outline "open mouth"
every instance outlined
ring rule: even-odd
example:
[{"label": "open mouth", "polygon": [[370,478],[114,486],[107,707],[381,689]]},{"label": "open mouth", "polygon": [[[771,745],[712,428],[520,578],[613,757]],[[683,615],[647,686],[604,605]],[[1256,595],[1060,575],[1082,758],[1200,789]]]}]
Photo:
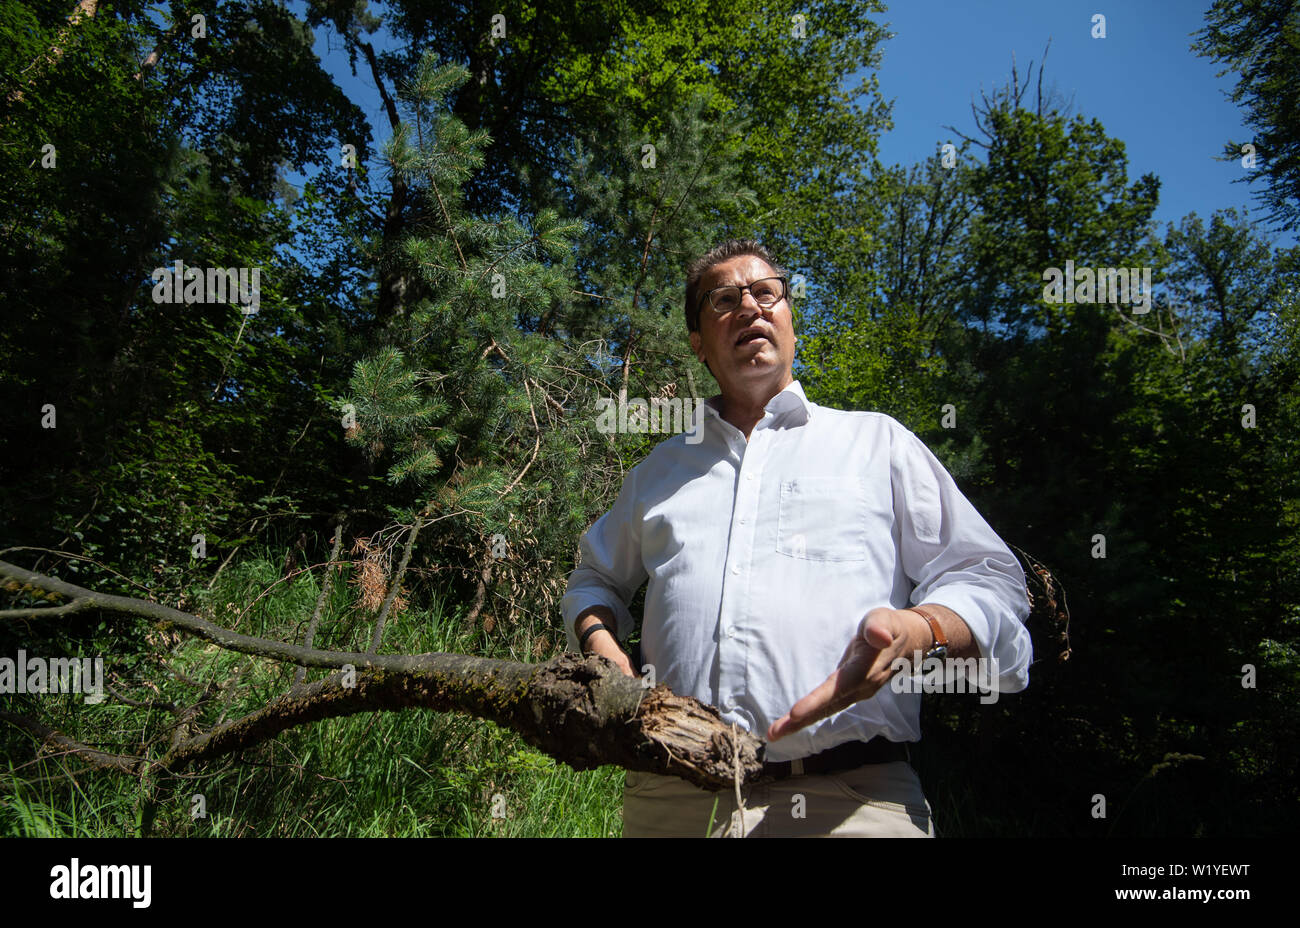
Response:
[{"label": "open mouth", "polygon": [[767,341],[767,337],[762,331],[752,330],[744,333],[737,339],[736,344],[737,346],[761,339]]}]

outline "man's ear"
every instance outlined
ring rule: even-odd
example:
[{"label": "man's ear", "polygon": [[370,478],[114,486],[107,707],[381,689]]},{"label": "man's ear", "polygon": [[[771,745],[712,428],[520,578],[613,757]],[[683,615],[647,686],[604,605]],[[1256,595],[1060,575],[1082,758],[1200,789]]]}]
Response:
[{"label": "man's ear", "polygon": [[700,363],[705,363],[705,359],[702,352],[702,341],[700,333],[696,330],[689,333],[689,338],[692,349]]}]

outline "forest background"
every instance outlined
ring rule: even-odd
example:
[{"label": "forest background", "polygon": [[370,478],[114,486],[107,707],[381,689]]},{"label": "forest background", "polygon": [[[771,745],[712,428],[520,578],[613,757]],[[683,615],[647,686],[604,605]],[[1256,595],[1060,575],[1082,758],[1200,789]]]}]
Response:
[{"label": "forest background", "polygon": [[[1188,50],[1228,69],[1251,139],[1225,139],[1220,156],[1246,165],[1261,212],[1220,211],[1158,226],[1159,177],[1129,178],[1124,142],[1045,87],[1043,61],[1007,73],[921,164],[883,165],[876,152],[892,116],[875,79],[889,44],[878,2],[463,3],[332,1],[61,2],[0,5],[0,558],[97,590],[161,601],[245,633],[300,642],[310,621],[317,647],[407,653],[449,651],[540,662],[565,647],[558,604],[583,530],[609,506],[625,475],[664,435],[597,429],[598,400],[708,397],[714,382],[687,347],[681,307],[685,263],[724,237],[759,237],[793,270],[799,346],[795,373],[815,403],[891,414],[929,444],[999,534],[1049,566],[1069,594],[1071,658],[1039,652],[1028,691],[982,706],[976,697],[928,697],[915,761],[942,835],[1253,835],[1294,833],[1300,819],[1293,779],[1300,742],[1299,306],[1294,238],[1300,218],[1300,15],[1291,1],[1215,2]],[[172,791],[40,746],[27,729],[0,720],[0,835],[618,835],[621,768],[576,773],[492,724],[461,715],[408,711],[321,721],[191,771]],[[108,698],[9,692],[0,706],[102,750],[149,757],[179,729],[198,731],[253,710],[294,683],[295,669],[93,613],[0,624],[0,654],[104,655]],[[1151,269],[1152,305],[1044,299],[1044,271],[1073,267]],[[159,283],[179,260],[184,267],[257,269],[259,300],[162,300]],[[312,51],[321,29],[379,90],[383,110],[374,123]],[[0,606],[31,605],[11,590]]]}]

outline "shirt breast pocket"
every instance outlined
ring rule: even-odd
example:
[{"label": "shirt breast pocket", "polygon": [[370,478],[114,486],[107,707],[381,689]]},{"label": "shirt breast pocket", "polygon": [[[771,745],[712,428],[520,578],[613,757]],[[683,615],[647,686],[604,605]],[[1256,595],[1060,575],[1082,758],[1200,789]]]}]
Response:
[{"label": "shirt breast pocket", "polygon": [[867,500],[865,488],[861,480],[855,477],[836,476],[832,477],[801,477],[781,481],[777,533],[777,552],[788,557],[816,561],[863,561],[867,555]]}]

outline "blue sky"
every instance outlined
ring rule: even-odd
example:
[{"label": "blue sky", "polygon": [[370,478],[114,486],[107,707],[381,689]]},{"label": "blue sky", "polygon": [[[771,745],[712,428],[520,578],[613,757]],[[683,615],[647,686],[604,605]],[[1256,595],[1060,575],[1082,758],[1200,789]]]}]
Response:
[{"label": "blue sky", "polygon": [[[989,91],[1009,81],[1013,59],[1024,74],[1032,60],[1037,65],[1050,38],[1044,86],[1073,101],[1073,112],[1100,120],[1108,133],[1127,144],[1130,182],[1148,171],[1162,180],[1156,219],[1162,226],[1195,211],[1206,220],[1216,209],[1234,207],[1262,220],[1263,212],[1253,203],[1253,191],[1262,185],[1232,182],[1246,173],[1239,161],[1216,161],[1228,139],[1249,140],[1240,112],[1224,94],[1235,85],[1235,75],[1215,76],[1220,66],[1191,52],[1190,46],[1211,0],[1130,0],[1116,4],[1064,0],[898,0],[880,19],[896,35],[885,43],[879,79],[881,96],[893,102],[894,129],[881,137],[880,154],[885,163],[913,164],[929,156],[942,141],[958,140],[943,128],[946,124],[975,135],[970,105],[982,88]],[[360,57],[356,78],[351,75],[337,34],[318,28],[315,48],[346,93],[366,111],[379,142],[390,135],[380,98]],[[1106,38],[1092,38],[1093,15],[1105,15]],[[1278,245],[1297,244],[1294,235],[1275,236]],[[377,50],[387,47],[385,34],[372,37]]]},{"label": "blue sky", "polygon": [[[1160,202],[1155,217],[1162,226],[1195,211],[1206,220],[1216,209],[1235,207],[1263,220],[1252,193],[1262,184],[1232,183],[1246,173],[1239,161],[1216,161],[1226,141],[1251,138],[1237,107],[1224,95],[1236,85],[1235,73],[1215,77],[1222,66],[1189,50],[1210,0],[1127,0],[1124,4],[1067,0],[899,0],[880,18],[896,36],[885,43],[879,81],[882,98],[893,101],[894,129],[881,138],[880,155],[886,163],[912,164],[932,154],[943,140],[960,141],[942,128],[947,125],[976,136],[970,108],[972,98],[1008,82],[1013,58],[1023,75],[1031,60],[1037,65],[1050,38],[1044,83],[1075,103],[1073,112],[1100,120],[1108,134],[1126,143],[1130,181],[1147,172],[1161,179]],[[1106,38],[1092,38],[1092,16],[1105,15]],[[1294,236],[1278,236],[1277,244],[1295,244]]]}]

